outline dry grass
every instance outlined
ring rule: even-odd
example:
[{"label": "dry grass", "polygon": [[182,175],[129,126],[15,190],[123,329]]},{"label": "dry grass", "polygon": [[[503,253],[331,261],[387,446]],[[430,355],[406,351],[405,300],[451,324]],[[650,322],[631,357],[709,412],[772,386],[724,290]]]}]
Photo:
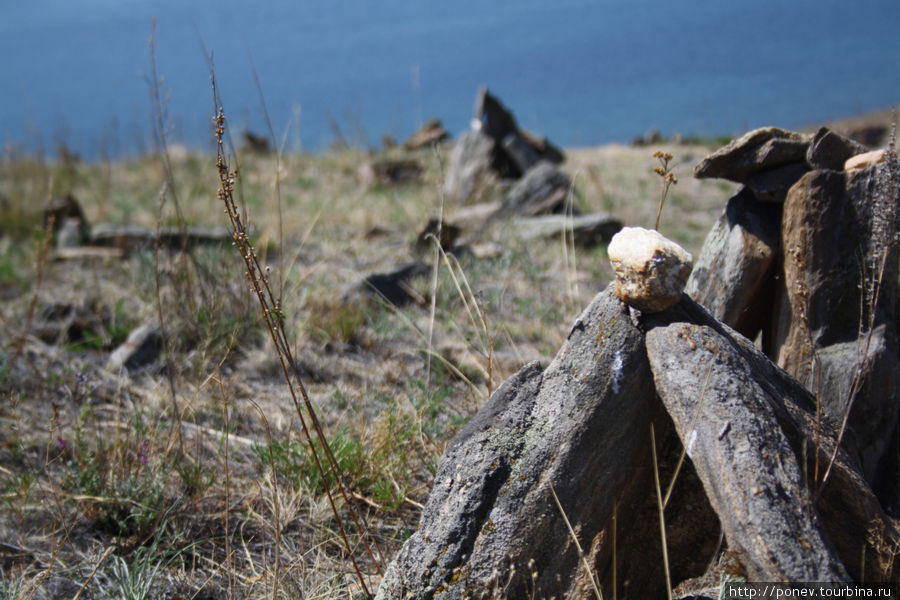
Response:
[{"label": "dry grass", "polygon": [[[89,220],[156,226],[178,222],[172,205],[159,206],[159,183],[169,180],[187,224],[224,225],[228,222],[217,197],[216,157],[169,148],[170,173],[163,173],[155,156],[102,164],[55,164],[8,152],[0,165],[0,181],[13,219],[0,235],[0,475],[0,598],[27,598],[39,587],[57,586],[68,597],[80,597],[349,598],[361,595],[324,494],[329,481],[315,471],[271,341],[249,296],[238,258],[231,247],[196,249],[189,257],[163,250],[132,253],[123,260],[48,261],[38,288],[34,269],[40,249],[38,206],[51,194],[70,190],[81,202]],[[361,513],[380,552],[388,560],[415,528],[443,447],[498,383],[532,359],[549,359],[564,339],[576,315],[612,276],[604,248],[574,251],[555,240],[525,242],[504,225],[483,233],[503,249],[497,258],[441,260],[436,283],[428,276],[412,283],[424,298],[434,293],[434,317],[428,306],[343,305],[340,293],[363,276],[413,259],[416,234],[440,208],[441,161],[432,151],[415,155],[425,166],[422,181],[395,187],[363,185],[357,168],[371,156],[347,148],[321,156],[242,155],[237,201],[245,208],[262,267],[283,265],[282,323],[303,380],[349,486],[349,504]],[[566,169],[576,176],[577,202],[583,211],[611,211],[630,225],[652,226],[659,191],[652,149],[611,147],[570,151]],[[670,146],[672,169],[681,182],[669,194],[661,229],[696,253],[732,188],[721,183],[692,181],[688,171],[707,148]],[[160,312],[170,341],[176,402],[162,361],[137,374],[112,373],[103,368],[115,340],[142,323],[158,323]],[[88,306],[105,315],[91,344],[65,337],[55,344],[27,335],[15,366],[10,359],[34,294],[36,325],[58,304]],[[350,524],[347,534],[371,588],[377,584],[376,570],[359,543],[359,531]],[[350,506],[338,498],[338,513],[346,517]]]}]

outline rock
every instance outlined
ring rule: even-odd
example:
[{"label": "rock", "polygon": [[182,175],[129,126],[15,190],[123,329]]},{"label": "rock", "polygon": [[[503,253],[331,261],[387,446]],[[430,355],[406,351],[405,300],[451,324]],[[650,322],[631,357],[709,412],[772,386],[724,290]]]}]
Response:
[{"label": "rock", "polygon": [[54,251],[52,256],[53,260],[60,261],[118,259],[122,259],[127,255],[121,248],[93,246],[78,246],[80,247],[61,248]]},{"label": "rock", "polygon": [[709,310],[714,317],[751,339],[755,339],[758,332],[767,330],[772,308],[774,292],[773,281],[775,264],[780,250],[781,205],[759,202],[748,189],[744,188],[729,200],[723,213],[713,226],[704,243],[685,288],[686,293]]},{"label": "rock", "polygon": [[519,129],[514,116],[498,99],[489,93],[487,87],[482,87],[477,94],[473,126],[494,141],[493,159],[492,166],[501,177],[520,178],[540,160],[558,164],[564,160],[563,153],[544,138],[538,138]]},{"label": "rock", "polygon": [[92,228],[90,241],[92,245],[104,247],[114,247],[126,251],[152,250],[156,242],[158,232],[159,246],[170,249],[189,249],[199,245],[222,245],[231,243],[233,234],[230,230],[224,227],[188,227],[184,229],[177,227],[162,227],[158,231],[137,226],[100,223]]},{"label": "rock", "polygon": [[[791,377],[773,365],[751,342],[716,321],[698,305],[687,298],[670,310],[641,317],[646,331],[646,347],[657,391],[673,420],[690,457],[717,512],[730,549],[738,553],[750,581],[848,581],[848,575],[858,581],[895,581],[898,556],[890,549],[900,538],[896,523],[887,517],[850,457],[843,450],[834,451],[837,431],[817,416],[816,399]],[[826,485],[809,481],[821,477],[833,454],[835,459]]]},{"label": "rock", "polygon": [[434,239],[438,239],[441,247],[446,253],[452,251],[462,232],[461,228],[453,223],[446,221],[441,222],[436,218],[431,218],[426,225],[420,232],[417,237],[415,247],[417,252],[421,254],[429,251],[433,251],[434,245]]},{"label": "rock", "polygon": [[556,164],[562,164],[565,160],[565,156],[562,150],[553,144],[544,136],[536,135],[524,129],[520,129],[519,134],[537,154],[539,159]]},{"label": "rock", "polygon": [[502,141],[508,134],[518,132],[518,127],[515,118],[510,111],[505,108],[498,98],[490,94],[486,86],[482,86],[477,92],[474,113],[474,119],[478,124],[478,130],[487,135],[495,141]]},{"label": "rock", "polygon": [[40,577],[35,580],[39,582],[36,589],[29,588],[30,584],[26,584],[25,590],[32,589],[29,594],[22,596],[34,600],[61,600],[65,598],[76,598],[82,590],[82,586],[75,581],[58,575],[50,575],[45,577]]},{"label": "rock", "polygon": [[[567,199],[573,188],[571,179],[555,166],[547,162],[540,162],[526,173],[506,194],[497,216],[506,217],[515,215],[520,216],[533,216],[552,213],[560,213],[567,212]],[[573,206],[568,212],[578,214],[578,210]]]},{"label": "rock", "polygon": [[155,362],[163,348],[161,331],[156,326],[145,324],[131,331],[126,341],[112,352],[107,361],[107,368],[113,371],[126,370],[131,374]]},{"label": "rock", "polygon": [[661,132],[657,128],[650,129],[645,135],[633,138],[630,146],[639,147],[664,143],[665,139]]},{"label": "rock", "polygon": [[[817,348],[857,339],[861,317],[869,313],[861,297],[861,290],[870,289],[862,272],[872,272],[875,258],[881,256],[886,242],[878,239],[879,217],[876,211],[879,179],[888,176],[886,165],[844,172],[822,170],[809,172],[791,188],[784,206],[782,233],[784,252],[784,289],[792,291],[790,297],[784,298],[789,316],[782,323],[776,338],[779,350],[777,363],[802,381],[809,381],[810,340]],[[892,251],[886,264],[874,323],[893,322],[897,300],[898,252]],[[863,256],[867,264],[860,263]]]},{"label": "rock", "polygon": [[425,147],[429,147],[449,139],[449,134],[438,119],[433,118],[427,121],[409,138],[404,143],[404,147],[408,150],[416,150]]},{"label": "rock", "polygon": [[82,245],[87,237],[87,231],[82,220],[75,218],[67,217],[63,219],[56,232],[55,247],[58,249],[64,249],[73,248]]},{"label": "rock", "polygon": [[492,138],[480,131],[470,131],[462,135],[454,146],[451,153],[443,190],[446,198],[451,202],[466,203],[478,200],[487,186],[496,176],[492,168],[493,155],[495,144]]},{"label": "rock", "polygon": [[847,159],[843,166],[844,170],[849,170],[866,168],[885,161],[886,153],[885,149],[879,149],[853,156]]},{"label": "rock", "polygon": [[790,187],[811,168],[804,162],[797,162],[767,170],[757,172],[747,177],[745,184],[753,193],[759,201],[782,204]]},{"label": "rock", "polygon": [[698,178],[723,178],[739,183],[744,183],[750,175],[760,171],[771,169],[793,163],[805,161],[811,136],[787,131],[774,127],[766,127],[751,131],[703,159],[694,169],[694,176]]},{"label": "rock", "polygon": [[[846,410],[850,409],[849,428],[844,437],[843,445],[863,469],[863,474],[876,491],[895,483],[885,478],[885,461],[889,460],[887,452],[896,434],[896,423],[900,401],[900,362],[896,354],[895,338],[881,325],[873,330],[871,334],[865,333],[855,340],[826,346],[817,350],[812,371],[818,374],[817,394],[824,414],[839,424]],[[812,382],[806,382],[809,388]]]},{"label": "rock", "polygon": [[503,248],[497,244],[492,242],[472,242],[464,246],[471,255],[479,259],[494,259],[500,257],[503,253]]},{"label": "rock", "polygon": [[53,232],[55,236],[57,247],[64,248],[80,245],[86,241],[90,234],[90,227],[78,200],[70,192],[62,196],[52,199],[45,207],[43,213],[45,230],[52,221]]},{"label": "rock", "polygon": [[390,185],[415,181],[421,178],[423,168],[419,161],[412,159],[385,159],[365,163],[359,169],[359,178],[364,185]]},{"label": "rock", "polygon": [[455,224],[465,230],[476,230],[484,227],[501,208],[501,202],[484,202],[460,207],[449,213],[447,220]]},{"label": "rock", "polygon": [[361,281],[352,286],[342,294],[341,298],[343,302],[351,304],[368,304],[381,301],[397,306],[401,306],[414,302],[420,303],[424,300],[422,296],[414,291],[411,285],[411,280],[415,277],[423,276],[429,273],[431,269],[423,262],[412,262],[398,267],[386,272],[374,273],[367,276]]},{"label": "rock", "polygon": [[541,160],[537,151],[516,131],[506,135],[501,141],[501,147],[510,161],[515,166],[514,177],[521,177],[534,167]]},{"label": "rock", "polygon": [[519,130],[514,116],[483,86],[476,97],[475,115],[472,121],[472,131],[465,133],[457,142],[451,154],[443,192],[450,201],[467,202],[478,198],[477,191],[484,188],[486,183],[495,178],[519,179],[539,162],[561,163],[564,158],[562,152],[542,137],[537,137]]},{"label": "rock", "polygon": [[578,246],[587,247],[608,244],[614,235],[622,229],[623,225],[620,220],[606,213],[571,216],[565,215],[548,215],[516,219],[511,223],[517,235],[526,240],[530,239],[559,237],[564,234]]},{"label": "rock", "polygon": [[884,125],[874,125],[870,126],[865,126],[856,128],[848,132],[849,137],[854,140],[867,147],[877,147],[886,143],[889,136],[889,128]]},{"label": "rock", "polygon": [[616,275],[614,286],[615,294],[624,302],[644,312],[661,311],[678,302],[691,271],[693,257],[678,245],[655,231],[636,227],[626,227],[614,236],[608,248],[608,254]]},{"label": "rock", "polygon": [[34,335],[45,343],[52,344],[84,345],[92,348],[106,347],[111,342],[108,327],[112,320],[112,312],[109,307],[99,301],[82,301],[73,302],[56,301],[42,307],[34,324]]},{"label": "rock", "polygon": [[660,316],[651,319],[646,344],[657,391],[673,420],[689,457],[696,468],[721,523],[729,548],[737,552],[751,581],[850,581],[848,575],[809,507],[812,503],[801,468],[785,435],[777,425],[772,404],[776,398],[740,360],[740,355],[715,324],[697,325],[680,315],[670,319]]},{"label": "rock", "polygon": [[[783,268],[784,274],[776,305],[772,354],[779,365],[815,392],[827,395],[850,389],[851,383],[862,384],[866,399],[857,398],[850,414],[850,423],[858,423],[867,438],[859,441],[857,448],[885,449],[888,440],[879,437],[892,431],[898,415],[896,379],[879,376],[882,368],[876,364],[862,370],[862,380],[857,380],[856,361],[835,360],[834,376],[843,378],[843,384],[833,377],[828,382],[829,392],[823,386],[817,355],[830,347],[850,342],[855,344],[862,331],[884,325],[885,346],[896,359],[897,346],[895,318],[898,300],[898,249],[887,241],[895,235],[896,229],[887,229],[889,218],[899,203],[895,188],[884,189],[883,183],[891,174],[886,164],[848,171],[816,170],[807,174],[789,191],[784,207],[782,237],[785,256]],[[861,450],[862,470],[871,484],[875,484],[883,455]],[[873,308],[869,299],[873,275],[883,268],[877,303]],[[828,415],[839,422],[842,418],[845,400],[827,401],[836,413]],[[878,363],[894,364],[886,358],[878,358]],[[892,248],[888,256],[884,255],[885,248]]]},{"label": "rock", "polygon": [[246,130],[243,134],[244,144],[245,149],[258,154],[267,154],[271,152],[269,140],[267,136],[254,133]]},{"label": "rock", "polygon": [[[581,315],[562,349],[545,371],[533,362],[506,381],[446,448],[418,528],[390,564],[377,592],[377,600],[427,598],[496,597],[500,588],[508,598],[551,597],[589,598],[579,557],[551,492],[551,485],[570,522],[576,526],[582,546],[601,564],[600,577],[609,574],[613,533],[613,512],[618,504],[619,542],[624,547],[626,525],[632,522],[631,507],[642,502],[649,492],[646,463],[648,424],[658,411],[639,329],[633,326],[627,310],[607,289]],[[649,584],[648,596],[664,593],[660,573],[645,572],[634,577],[636,588]]]},{"label": "rock", "polygon": [[818,130],[810,144],[807,154],[806,161],[814,169],[821,169],[842,170],[846,161],[851,157],[868,152],[868,148],[852,139],[843,136],[823,127]]}]

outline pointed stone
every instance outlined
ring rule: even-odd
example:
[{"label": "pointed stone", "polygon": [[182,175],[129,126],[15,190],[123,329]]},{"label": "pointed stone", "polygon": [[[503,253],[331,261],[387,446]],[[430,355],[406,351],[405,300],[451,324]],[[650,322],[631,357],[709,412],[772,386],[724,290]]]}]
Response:
[{"label": "pointed stone", "polygon": [[767,328],[772,307],[774,270],[780,247],[781,205],[760,202],[745,188],[729,200],[724,212],[713,226],[705,241],[684,291],[696,301],[704,306],[716,317],[750,339],[755,339],[758,332]]},{"label": "pointed stone", "polygon": [[806,159],[808,164],[814,169],[821,169],[842,170],[846,161],[852,157],[870,151],[867,147],[852,139],[843,136],[822,126],[818,131],[810,144]]},{"label": "pointed stone", "polygon": [[[504,383],[465,428],[452,440],[443,456],[419,526],[388,568],[375,598],[389,600],[438,597],[454,599],[491,594],[492,589],[504,589],[507,598],[529,598],[529,590],[536,590],[536,597],[589,598],[577,585],[585,582],[579,556],[553,497],[554,491],[571,523],[575,524],[582,546],[598,553],[593,557],[606,566],[611,561],[613,514],[618,502],[619,536],[631,519],[631,506],[640,505],[649,492],[646,465],[648,426],[658,411],[643,347],[643,335],[632,323],[628,310],[608,290],[598,295],[576,322],[566,343],[545,371],[536,364],[529,365]],[[634,574],[635,587],[651,596],[664,594],[660,574]]]}]

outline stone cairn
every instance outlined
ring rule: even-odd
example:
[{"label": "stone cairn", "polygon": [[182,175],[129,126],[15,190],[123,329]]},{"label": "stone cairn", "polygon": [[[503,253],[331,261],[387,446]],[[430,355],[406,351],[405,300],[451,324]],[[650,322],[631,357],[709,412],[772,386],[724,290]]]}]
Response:
[{"label": "stone cairn", "polygon": [[656,232],[627,227],[614,238],[608,251],[618,277],[577,318],[564,345],[549,365],[529,364],[505,382],[446,448],[418,528],[389,565],[376,595],[378,599],[545,598],[594,598],[596,584],[605,597],[660,598],[673,585],[679,598],[715,598],[721,577],[773,582],[899,582],[898,476],[897,231],[893,219],[898,209],[896,156],[891,153],[854,160],[867,149],[824,128],[812,137],[766,127],[749,133],[701,161],[696,177],[722,177],[743,184],[711,231],[691,271],[691,256]]}]

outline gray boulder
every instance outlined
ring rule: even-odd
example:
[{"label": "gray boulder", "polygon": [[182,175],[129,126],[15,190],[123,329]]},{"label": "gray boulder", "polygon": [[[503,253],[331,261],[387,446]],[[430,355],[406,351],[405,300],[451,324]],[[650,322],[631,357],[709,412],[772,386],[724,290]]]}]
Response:
[{"label": "gray boulder", "polygon": [[[508,192],[504,198],[498,216],[504,217],[513,216],[535,216],[545,214],[566,212],[566,206],[569,195],[573,190],[571,179],[554,165],[550,163],[542,161],[529,170]],[[578,213],[577,209],[573,207],[571,212]]]},{"label": "gray boulder", "polygon": [[851,581],[815,514],[802,469],[783,430],[777,426],[776,405],[784,396],[802,392],[798,387],[783,384],[752,363],[760,358],[734,341],[734,336],[688,299],[664,314],[648,315],[646,346],[656,388],[674,423],[721,523],[729,548],[738,553],[751,581]]},{"label": "gray boulder", "polygon": [[816,398],[788,374],[775,366],[755,345],[715,319],[688,297],[667,311],[643,316],[642,323],[647,330],[646,346],[656,388],[673,421],[720,520],[730,550],[736,552],[751,581],[847,581],[848,574],[855,581],[897,581],[900,558],[894,549],[900,542],[898,523],[886,514],[851,456],[837,447],[838,429],[818,412]]},{"label": "gray boulder", "polygon": [[725,209],[708,234],[685,289],[686,293],[709,310],[714,316],[750,339],[754,339],[758,332],[767,328],[773,301],[775,267],[780,250],[781,206],[758,201],[745,187],[729,200]]},{"label": "gray boulder", "polygon": [[[376,597],[381,600],[440,598],[450,599],[494,597],[501,588],[508,597],[587,597],[586,579],[577,551],[550,489],[554,490],[570,522],[576,525],[582,548],[603,548],[591,558],[609,560],[615,506],[618,501],[620,522],[629,523],[628,508],[646,497],[646,470],[640,468],[646,456],[648,427],[658,409],[640,330],[633,325],[629,312],[608,290],[597,296],[575,324],[566,343],[545,371],[537,363],[527,366],[501,386],[468,425],[454,438],[443,456],[419,526],[386,571]],[[642,581],[635,577],[636,588],[661,578],[645,574]]]},{"label": "gray boulder", "polygon": [[451,153],[443,190],[446,198],[452,202],[465,203],[478,199],[479,193],[490,180],[496,177],[492,169],[493,154],[495,143],[491,137],[479,131],[470,131],[463,134],[455,144]]}]

